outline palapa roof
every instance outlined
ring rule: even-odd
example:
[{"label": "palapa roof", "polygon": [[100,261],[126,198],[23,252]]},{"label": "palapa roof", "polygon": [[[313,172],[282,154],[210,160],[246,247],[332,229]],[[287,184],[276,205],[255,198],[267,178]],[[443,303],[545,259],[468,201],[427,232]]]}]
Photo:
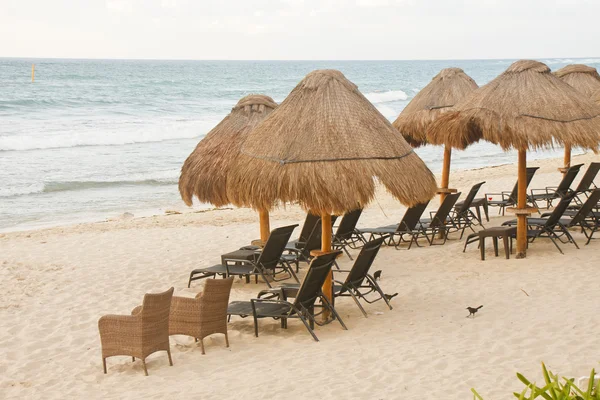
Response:
[{"label": "palapa roof", "polygon": [[248,206],[258,209],[270,209],[277,203],[297,202],[305,209],[320,214],[340,214],[365,206],[373,199],[375,192],[375,178],[385,186],[387,190],[404,204],[413,205],[430,199],[435,194],[436,184],[432,173],[397,131],[340,71],[333,70],[318,70],[310,73],[298,84],[276,110],[248,135],[228,181],[228,196],[237,206]]},{"label": "palapa roof", "polygon": [[393,126],[398,129],[410,145],[414,147],[418,147],[427,143],[426,134],[427,128],[442,112],[446,111],[457,103],[474,90],[478,88],[476,82],[459,68],[447,68],[442,70],[433,78],[431,82],[420,91],[410,102],[399,115],[397,119],[393,122]]},{"label": "palapa roof", "polygon": [[597,90],[592,96],[592,100],[599,105],[600,105],[600,90]]},{"label": "palapa roof", "polygon": [[201,202],[211,203],[218,207],[230,204],[226,188],[227,178],[231,164],[239,155],[240,148],[248,133],[276,108],[277,104],[269,96],[253,94],[243,97],[226,117],[205,136],[186,160],[183,165],[179,182],[179,190],[182,198],[188,206],[192,206],[192,198],[195,194]]},{"label": "palapa roof", "polygon": [[482,139],[498,144],[504,149],[521,149],[547,147],[552,147],[553,142],[596,149],[600,140],[600,108],[584,95],[551,73],[549,68],[539,61],[522,60],[514,63],[503,73],[489,83],[474,91],[454,107],[452,111],[446,112],[430,125],[427,137],[430,142],[436,144],[447,144],[453,147],[463,149],[470,144]]},{"label": "palapa roof", "polygon": [[598,72],[595,68],[581,64],[573,64],[564,67],[554,72],[555,75],[579,91],[590,97],[598,90],[600,90],[600,76]]}]

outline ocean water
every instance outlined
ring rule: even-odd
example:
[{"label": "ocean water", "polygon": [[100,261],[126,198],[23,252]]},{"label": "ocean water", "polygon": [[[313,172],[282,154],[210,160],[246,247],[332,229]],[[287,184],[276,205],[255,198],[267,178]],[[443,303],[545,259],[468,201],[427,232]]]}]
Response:
[{"label": "ocean water", "polygon": [[[177,180],[182,163],[202,137],[224,117],[242,96],[251,93],[268,94],[279,103],[308,72],[315,69],[332,68],[341,70],[386,117],[393,120],[409,101],[443,67],[460,67],[481,85],[492,79],[508,67],[513,60],[451,61],[160,61],[114,60],[6,59],[0,58],[0,231],[17,230],[118,217],[126,212],[144,215],[185,208],[177,189]],[[471,168],[512,163],[517,156],[489,143],[480,143],[465,151],[453,153],[453,168]],[[435,173],[441,169],[441,147],[426,146],[416,151]],[[575,60],[567,59],[542,60],[554,69],[576,62],[600,68],[600,59]],[[555,157],[561,154],[560,149],[533,153],[532,158]],[[31,63],[36,65],[35,83],[31,82]],[[211,207],[200,204],[197,208]]]}]

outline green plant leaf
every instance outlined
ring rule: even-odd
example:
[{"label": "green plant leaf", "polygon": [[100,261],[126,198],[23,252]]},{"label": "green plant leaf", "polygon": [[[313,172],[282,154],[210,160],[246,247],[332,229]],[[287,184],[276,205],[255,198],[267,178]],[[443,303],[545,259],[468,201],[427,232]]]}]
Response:
[{"label": "green plant leaf", "polygon": [[474,388],[471,388],[472,393],[473,391],[474,396],[474,400],[483,400],[483,399]]}]

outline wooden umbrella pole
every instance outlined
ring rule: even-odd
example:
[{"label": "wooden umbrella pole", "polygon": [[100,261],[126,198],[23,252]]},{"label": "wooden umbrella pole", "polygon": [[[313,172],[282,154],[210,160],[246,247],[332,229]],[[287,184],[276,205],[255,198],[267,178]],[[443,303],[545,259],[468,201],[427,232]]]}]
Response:
[{"label": "wooden umbrella pole", "polygon": [[[449,178],[451,159],[451,146],[446,145],[444,149],[443,166],[442,170],[441,185],[441,189],[449,189]],[[447,193],[440,193],[440,204],[443,202],[447,195]]]},{"label": "wooden umbrella pole", "polygon": [[517,216],[517,251],[516,258],[520,259],[526,257],[527,239],[527,215],[523,212],[527,206],[527,197],[526,193],[527,183],[526,158],[526,150],[519,150],[518,155],[518,208],[521,212]]},{"label": "wooden umbrella pole", "polygon": [[259,212],[260,228],[260,239],[263,243],[264,245],[268,239],[270,234],[270,230],[269,211],[265,210],[260,210]]},{"label": "wooden umbrella pole", "polygon": [[[324,214],[321,216],[322,224],[322,236],[321,251],[324,253],[332,251],[332,219],[330,214]],[[333,304],[333,272],[330,272],[322,288],[323,294],[327,297],[329,301]],[[330,316],[330,313],[326,310],[323,314],[323,318],[327,320]]]},{"label": "wooden umbrella pole", "polygon": [[571,145],[567,144],[565,144],[564,151],[564,170],[563,175],[566,174],[568,168],[570,168],[571,160]]}]

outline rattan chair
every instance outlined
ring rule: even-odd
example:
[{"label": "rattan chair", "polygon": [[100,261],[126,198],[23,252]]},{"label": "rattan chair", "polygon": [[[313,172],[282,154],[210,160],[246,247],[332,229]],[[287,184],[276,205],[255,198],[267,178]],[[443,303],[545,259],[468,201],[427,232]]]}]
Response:
[{"label": "rattan chair", "polygon": [[202,354],[205,354],[203,339],[211,334],[220,333],[225,335],[226,347],[229,347],[227,331],[227,310],[231,288],[233,281],[233,277],[225,279],[206,279],[203,291],[197,294],[195,298],[173,297],[171,304],[171,309],[169,321],[169,335],[175,335],[179,334],[192,336],[198,341],[199,339]]},{"label": "rattan chair", "polygon": [[102,348],[102,357],[104,373],[107,374],[106,358],[113,356],[131,356],[134,362],[136,357],[141,359],[145,374],[148,375],[145,359],[151,354],[158,351],[166,351],[169,359],[169,364],[173,366],[169,344],[169,315],[174,287],[164,292],[156,294],[145,294],[143,304],[135,308],[130,315],[106,315],[101,317],[98,323]]}]

